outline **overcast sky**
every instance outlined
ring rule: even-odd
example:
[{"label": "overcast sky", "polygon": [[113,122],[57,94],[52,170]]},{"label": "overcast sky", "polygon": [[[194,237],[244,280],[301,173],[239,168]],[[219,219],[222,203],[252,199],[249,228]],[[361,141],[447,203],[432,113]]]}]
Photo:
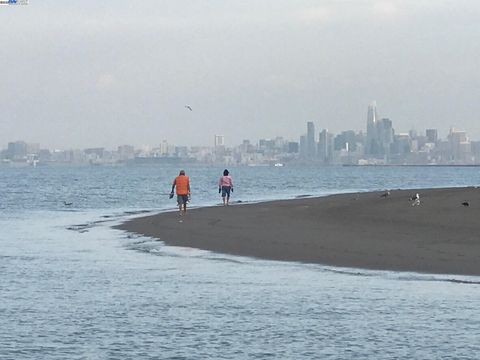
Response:
[{"label": "overcast sky", "polygon": [[[368,103],[376,99],[379,115],[392,119],[396,132],[435,127],[444,137],[451,126],[465,130],[472,139],[480,139],[480,0],[408,0],[392,1],[352,0],[348,1],[266,0],[141,0],[68,1],[48,0],[31,0],[28,6],[0,6],[0,149],[9,141],[22,139],[52,148],[159,144],[163,138],[172,143],[188,145],[212,145],[214,134],[225,134],[227,146],[237,144],[243,139],[282,136],[296,141],[306,130],[306,121],[314,121],[317,132],[325,127],[333,132],[349,129],[365,130]],[[188,103],[194,111],[184,108]]]}]

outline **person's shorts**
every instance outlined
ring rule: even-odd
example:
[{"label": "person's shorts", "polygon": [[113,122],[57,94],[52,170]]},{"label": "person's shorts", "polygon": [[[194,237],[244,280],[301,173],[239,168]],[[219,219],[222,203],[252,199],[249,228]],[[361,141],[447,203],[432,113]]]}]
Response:
[{"label": "person's shorts", "polygon": [[187,204],[188,200],[188,195],[177,195],[177,201],[178,205],[182,205]]},{"label": "person's shorts", "polygon": [[230,186],[222,186],[222,197],[224,197],[228,195],[229,196],[230,196],[231,188]]}]

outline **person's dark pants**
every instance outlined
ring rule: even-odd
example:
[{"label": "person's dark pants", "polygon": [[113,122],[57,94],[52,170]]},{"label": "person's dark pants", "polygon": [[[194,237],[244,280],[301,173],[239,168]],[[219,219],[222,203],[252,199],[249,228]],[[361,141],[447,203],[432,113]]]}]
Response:
[{"label": "person's dark pants", "polygon": [[230,197],[231,187],[229,186],[222,186],[222,197],[228,196],[229,197]]}]

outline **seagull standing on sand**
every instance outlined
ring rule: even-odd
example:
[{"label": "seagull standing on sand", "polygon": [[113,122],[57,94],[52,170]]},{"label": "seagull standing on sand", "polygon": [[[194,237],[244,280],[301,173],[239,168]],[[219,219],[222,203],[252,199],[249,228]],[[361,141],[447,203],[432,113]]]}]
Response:
[{"label": "seagull standing on sand", "polygon": [[192,111],[194,110],[190,107],[192,106],[186,105],[185,104],[185,108],[189,109],[188,110]]},{"label": "seagull standing on sand", "polygon": [[418,193],[416,193],[415,196],[413,196],[409,199],[414,202],[412,202],[412,206],[419,206],[420,204],[420,197]]},{"label": "seagull standing on sand", "polygon": [[390,196],[390,191],[386,190],[388,191],[386,191],[382,194],[379,196],[386,198],[389,196]]}]

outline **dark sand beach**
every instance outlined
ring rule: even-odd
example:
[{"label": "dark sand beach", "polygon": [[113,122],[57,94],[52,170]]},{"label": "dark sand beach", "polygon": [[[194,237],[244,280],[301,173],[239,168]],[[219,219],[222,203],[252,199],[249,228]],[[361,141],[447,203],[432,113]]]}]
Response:
[{"label": "dark sand beach", "polygon": [[[409,190],[392,190],[389,196],[381,197],[382,192],[343,194],[317,198],[307,198],[238,205],[209,207],[190,210],[185,217],[181,217],[175,212],[137,218],[126,222],[116,228],[160,239],[169,245],[191,247],[230,254],[276,260],[304,262],[346,267],[445,274],[480,275],[480,188],[461,188]],[[419,206],[413,206],[409,198],[418,192],[421,202]],[[466,200],[470,206],[461,205]]]}]

